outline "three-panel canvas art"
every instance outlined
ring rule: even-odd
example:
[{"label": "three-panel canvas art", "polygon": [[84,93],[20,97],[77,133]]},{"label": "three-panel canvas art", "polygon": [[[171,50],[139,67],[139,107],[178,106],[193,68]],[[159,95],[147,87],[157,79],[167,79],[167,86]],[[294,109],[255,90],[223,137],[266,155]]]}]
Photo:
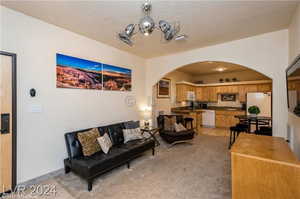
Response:
[{"label": "three-panel canvas art", "polygon": [[93,61],[83,59],[65,55],[56,53],[56,58],[57,88],[71,88],[92,89],[103,90],[126,91],[131,91],[132,71],[129,69],[124,68]]}]

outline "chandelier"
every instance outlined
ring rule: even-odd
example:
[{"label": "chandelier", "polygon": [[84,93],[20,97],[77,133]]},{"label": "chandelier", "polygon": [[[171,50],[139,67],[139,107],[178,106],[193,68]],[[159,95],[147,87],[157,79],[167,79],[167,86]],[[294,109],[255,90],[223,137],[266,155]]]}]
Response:
[{"label": "chandelier", "polygon": [[175,22],[174,24],[171,24],[164,20],[160,20],[157,27],[154,21],[150,16],[150,14],[152,7],[150,0],[146,0],[143,4],[142,6],[142,10],[144,14],[144,17],[140,19],[139,23],[137,24],[130,24],[126,26],[125,30],[119,33],[118,36],[119,39],[130,46],[134,46],[133,45],[132,39],[133,35],[137,34],[137,30],[135,33],[135,27],[138,26],[139,30],[139,32],[143,34],[144,36],[148,36],[156,29],[157,29],[161,31],[163,40],[166,42],[173,40],[183,40],[187,38],[187,35],[183,34],[179,34],[180,30],[180,26],[179,22]]}]

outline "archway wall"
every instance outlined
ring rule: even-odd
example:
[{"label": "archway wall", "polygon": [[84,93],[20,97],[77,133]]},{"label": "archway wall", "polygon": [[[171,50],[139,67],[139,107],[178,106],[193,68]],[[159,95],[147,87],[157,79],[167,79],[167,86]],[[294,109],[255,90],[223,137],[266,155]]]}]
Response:
[{"label": "archway wall", "polygon": [[229,62],[242,65],[261,73],[267,76],[273,80],[273,132],[274,136],[286,137],[287,113],[287,104],[285,74],[285,69],[288,64],[288,30],[282,30],[274,32],[260,35],[217,45],[193,50],[166,56],[146,60],[146,92],[149,106],[152,96],[152,86],[156,84],[161,78],[170,72],[185,65],[205,61],[220,61]]}]

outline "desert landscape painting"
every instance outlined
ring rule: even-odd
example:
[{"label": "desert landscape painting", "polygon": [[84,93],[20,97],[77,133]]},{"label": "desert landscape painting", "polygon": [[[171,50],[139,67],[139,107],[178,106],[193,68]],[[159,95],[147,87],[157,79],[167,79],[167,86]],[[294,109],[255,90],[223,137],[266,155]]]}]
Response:
[{"label": "desert landscape painting", "polygon": [[56,82],[57,88],[74,88],[89,89],[93,89],[102,90],[102,64],[97,62],[87,60],[56,53],[56,68],[57,80]]},{"label": "desert landscape painting", "polygon": [[103,72],[102,70],[103,78],[103,89],[106,90],[126,91],[131,91],[131,70],[129,69],[119,67],[106,64],[103,64]]}]

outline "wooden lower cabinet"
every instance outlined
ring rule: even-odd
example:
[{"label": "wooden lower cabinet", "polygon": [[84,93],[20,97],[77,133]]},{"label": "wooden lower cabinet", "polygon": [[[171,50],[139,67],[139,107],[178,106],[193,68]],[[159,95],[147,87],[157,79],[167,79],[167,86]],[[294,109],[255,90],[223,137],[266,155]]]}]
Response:
[{"label": "wooden lower cabinet", "polygon": [[197,123],[196,121],[197,126],[196,127],[197,131],[200,131],[200,129],[202,126],[202,112],[198,112],[197,115]]},{"label": "wooden lower cabinet", "polygon": [[215,114],[215,123],[216,127],[223,128],[228,128],[232,126],[235,126],[239,121],[236,117],[235,119],[235,115],[244,115],[245,113],[245,111],[219,111],[217,110]]}]

